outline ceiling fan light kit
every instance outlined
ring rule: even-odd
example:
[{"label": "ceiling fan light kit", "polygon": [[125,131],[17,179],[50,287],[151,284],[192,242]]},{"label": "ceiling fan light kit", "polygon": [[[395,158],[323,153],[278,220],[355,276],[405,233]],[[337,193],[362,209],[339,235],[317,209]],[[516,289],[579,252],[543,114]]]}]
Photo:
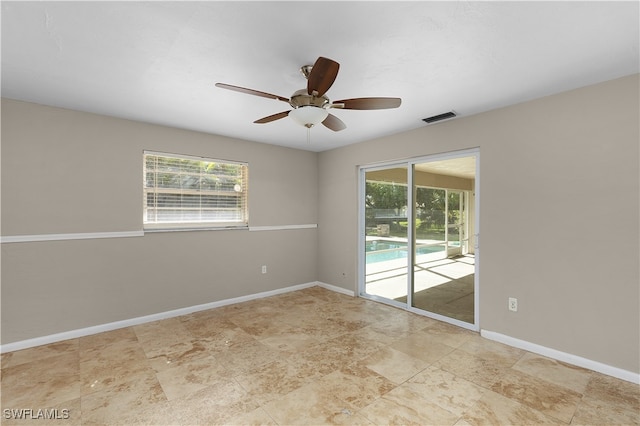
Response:
[{"label": "ceiling fan light kit", "polygon": [[293,109],[289,111],[281,112],[253,121],[258,124],[265,124],[289,116],[297,123],[309,129],[320,123],[331,130],[338,131],[345,129],[346,125],[337,117],[327,111],[331,108],[362,110],[387,109],[400,107],[401,98],[356,98],[333,102],[325,95],[336,79],[340,65],[331,59],[319,57],[314,64],[301,67],[300,71],[307,80],[307,88],[296,91],[290,99],[269,93],[223,83],[215,83],[217,87],[253,95],[287,102]]},{"label": "ceiling fan light kit", "polygon": [[289,116],[297,123],[305,127],[310,128],[324,121],[329,114],[327,110],[323,108],[319,107],[311,106],[305,106],[296,108],[289,112]]}]

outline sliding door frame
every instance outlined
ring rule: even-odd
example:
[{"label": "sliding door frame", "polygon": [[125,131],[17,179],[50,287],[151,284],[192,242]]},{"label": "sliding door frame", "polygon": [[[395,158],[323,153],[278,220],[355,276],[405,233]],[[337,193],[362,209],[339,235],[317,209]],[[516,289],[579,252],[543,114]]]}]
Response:
[{"label": "sliding door frame", "polygon": [[[479,304],[480,300],[480,247],[479,243],[480,229],[480,152],[479,148],[462,150],[436,154],[359,166],[358,171],[358,239],[357,243],[358,251],[358,296],[395,306],[422,315],[475,331],[480,330]],[[435,313],[412,307],[414,265],[415,237],[414,223],[415,217],[415,206],[414,169],[416,164],[452,159],[475,156],[474,211],[473,248],[475,261],[474,284],[474,320],[473,324]],[[396,167],[407,167],[407,202],[409,210],[407,232],[408,249],[407,286],[407,302],[403,303],[366,293],[366,263],[365,242],[366,238],[365,217],[366,174],[370,171],[382,170]]]},{"label": "sliding door frame", "polygon": [[[408,179],[407,182],[407,205],[410,206],[413,199],[410,189],[413,181],[413,173],[409,173],[409,167],[412,167],[405,161],[392,161],[383,163],[376,163],[375,165],[363,166],[358,166],[358,258],[358,296],[405,309],[407,304],[379,296],[366,293],[366,235],[365,206],[366,184],[366,172],[378,171],[393,168],[407,168]],[[412,248],[410,242],[411,231],[408,226],[407,236],[409,253],[408,256],[412,256]],[[412,297],[408,293],[407,298]]]}]

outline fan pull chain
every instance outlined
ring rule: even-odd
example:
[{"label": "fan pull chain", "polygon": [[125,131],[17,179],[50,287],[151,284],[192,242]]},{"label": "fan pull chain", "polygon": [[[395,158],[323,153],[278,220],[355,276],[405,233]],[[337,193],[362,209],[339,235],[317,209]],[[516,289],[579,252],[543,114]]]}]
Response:
[{"label": "fan pull chain", "polygon": [[311,132],[310,134],[311,128],[312,127],[307,127],[307,144],[311,144],[311,138],[310,140]]}]

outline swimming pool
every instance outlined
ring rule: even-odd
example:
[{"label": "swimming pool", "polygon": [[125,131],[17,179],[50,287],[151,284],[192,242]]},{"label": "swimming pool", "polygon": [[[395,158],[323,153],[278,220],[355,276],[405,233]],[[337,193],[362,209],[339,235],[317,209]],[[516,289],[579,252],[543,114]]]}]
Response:
[{"label": "swimming pool", "polygon": [[[407,257],[407,243],[394,241],[382,240],[373,240],[365,242],[366,264],[405,258]],[[444,245],[439,245],[437,246],[418,246],[416,250],[416,254],[426,254],[444,251]]]}]

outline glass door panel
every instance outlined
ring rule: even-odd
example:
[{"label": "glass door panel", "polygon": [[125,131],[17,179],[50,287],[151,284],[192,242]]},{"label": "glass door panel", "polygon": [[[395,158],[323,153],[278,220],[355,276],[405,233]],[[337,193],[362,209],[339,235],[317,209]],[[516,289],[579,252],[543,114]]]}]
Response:
[{"label": "glass door panel", "polygon": [[[436,173],[426,164],[416,164],[414,171],[414,181],[418,186],[422,181],[426,185],[441,185],[445,188],[416,186],[414,194],[415,204],[415,232],[412,286],[411,293],[411,307],[467,323],[473,324],[475,319],[475,285],[474,278],[475,268],[473,256],[465,257],[466,226],[468,190],[458,189],[466,185],[471,189],[472,181],[465,182],[458,178],[454,179]],[[446,163],[441,161],[438,171],[445,169]],[[459,187],[448,189],[449,185]]]},{"label": "glass door panel", "polygon": [[408,253],[408,218],[407,167],[395,167],[370,171],[365,172],[364,212],[365,218],[365,268],[364,291],[367,295],[399,302],[406,302],[409,258]]}]

